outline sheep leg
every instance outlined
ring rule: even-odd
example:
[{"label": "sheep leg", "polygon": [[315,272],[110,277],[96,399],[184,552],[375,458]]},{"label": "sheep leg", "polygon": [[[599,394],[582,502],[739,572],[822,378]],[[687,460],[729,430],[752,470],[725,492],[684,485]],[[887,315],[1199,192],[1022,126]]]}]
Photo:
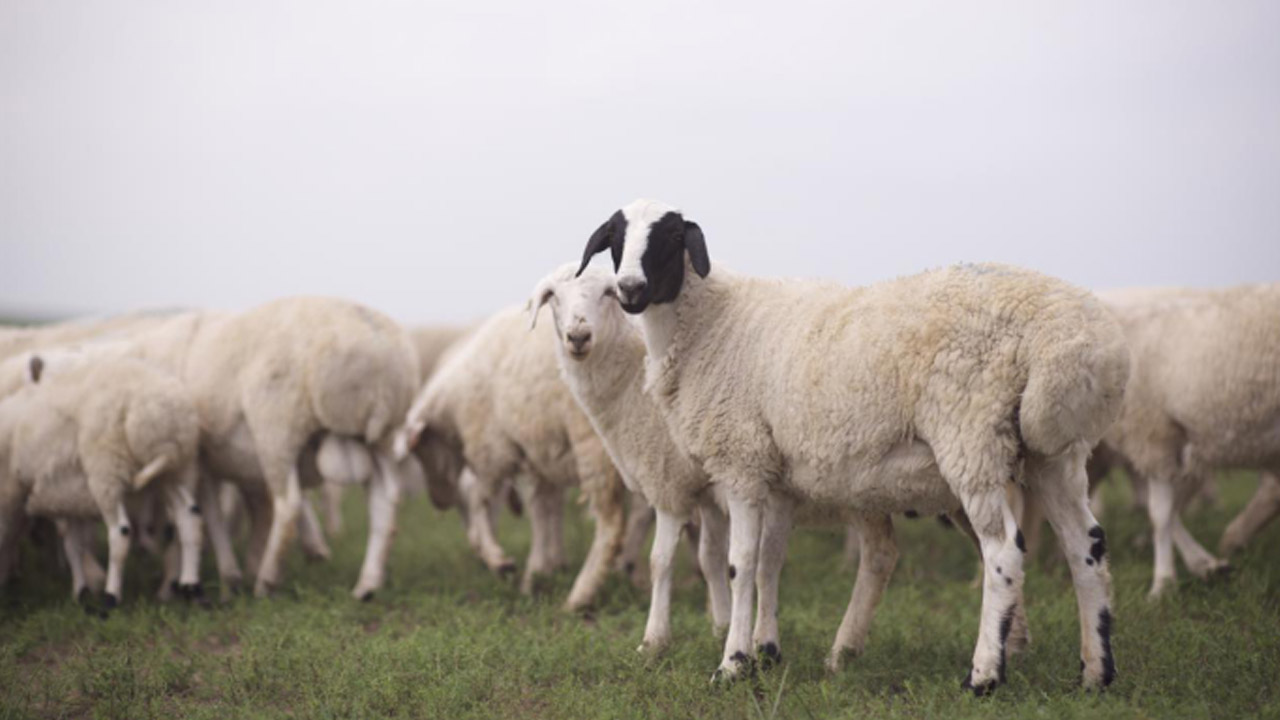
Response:
[{"label": "sheep leg", "polygon": [[321,495],[323,500],[325,512],[325,526],[329,534],[336,538],[341,534],[343,525],[342,510],[342,499],[343,487],[340,483],[324,482],[321,489]]},{"label": "sheep leg", "polygon": [[591,498],[591,512],[595,521],[595,530],[592,545],[581,570],[576,578],[565,605],[566,610],[577,611],[589,606],[604,583],[620,552],[625,528],[625,511],[620,491],[600,490],[605,496],[597,495]]},{"label": "sheep leg", "polygon": [[82,543],[83,535],[81,534],[78,521],[70,521],[58,518],[55,523],[63,544],[72,578],[72,601],[84,602],[88,588],[83,560],[85,553]]},{"label": "sheep leg", "polygon": [[250,577],[257,578],[273,524],[273,506],[269,495],[264,488],[243,488],[238,494],[241,499],[235,503],[235,507],[243,508],[235,512],[240,515],[247,515],[249,527],[249,536],[245,561],[246,571]]},{"label": "sheep leg", "polygon": [[1175,510],[1173,515],[1171,532],[1176,549],[1191,573],[1202,580],[1230,570],[1230,564],[1215,557],[1199,544],[1185,527],[1181,519],[1182,512],[1195,498],[1201,496],[1203,492],[1204,482],[1212,479],[1196,477],[1186,479],[1175,488]]},{"label": "sheep leg", "polygon": [[372,599],[374,592],[381,588],[385,581],[385,570],[391,542],[396,532],[396,510],[399,500],[401,484],[399,470],[395,460],[388,453],[375,449],[373,453],[377,468],[369,482],[368,498],[370,522],[368,544],[358,584],[353,591],[353,597],[365,601]]},{"label": "sheep leg", "polygon": [[1226,556],[1239,551],[1264,527],[1280,512],[1280,480],[1272,472],[1263,472],[1260,476],[1258,488],[1246,507],[1230,523],[1224,533],[1219,545],[1219,554]]},{"label": "sheep leg", "polygon": [[164,549],[161,553],[163,572],[159,589],[156,596],[159,602],[168,602],[172,600],[177,591],[178,581],[181,571],[182,558],[179,546],[176,542],[170,541],[165,544]]},{"label": "sheep leg", "polygon": [[852,525],[846,528],[842,565],[843,569],[848,570],[852,570],[858,562],[860,554],[860,534],[856,526]]},{"label": "sheep leg", "polygon": [[105,585],[106,574],[104,569],[98,561],[93,552],[94,544],[94,525],[89,522],[77,522],[72,525],[72,530],[80,535],[80,544],[82,551],[82,563],[88,588],[95,594],[101,592]]},{"label": "sheep leg", "polygon": [[732,599],[730,625],[720,666],[713,675],[712,681],[732,679],[750,670],[753,660],[750,642],[753,611],[753,594],[762,528],[762,513],[759,507],[745,500],[730,497],[728,504],[730,522],[729,573]]},{"label": "sheep leg", "polygon": [[851,525],[849,530],[859,538],[858,572],[851,598],[826,664],[829,672],[837,672],[842,668],[845,658],[850,655],[857,656],[863,652],[875,609],[892,575],[898,556],[892,521],[888,515],[879,514],[863,516],[858,523]]},{"label": "sheep leg", "polygon": [[303,496],[301,503],[301,510],[298,520],[299,538],[302,549],[309,558],[315,560],[328,561],[331,556],[331,551],[324,536],[320,523],[309,497]]},{"label": "sheep leg", "polygon": [[1054,458],[1037,460],[1029,478],[1069,565],[1077,596],[1081,630],[1082,681],[1086,689],[1103,688],[1115,679],[1116,668],[1111,648],[1111,581],[1106,550],[1106,534],[1089,509],[1088,480],[1085,470],[1085,451],[1070,450]]},{"label": "sheep leg", "polygon": [[666,646],[670,638],[670,603],[672,587],[672,574],[675,555],[679,542],[684,520],[659,510],[656,514],[656,532],[650,555],[651,601],[643,642],[637,650],[642,653],[654,653]]},{"label": "sheep leg", "polygon": [[269,596],[271,590],[279,584],[283,555],[287,542],[296,530],[297,517],[300,513],[302,500],[299,474],[295,466],[289,470],[284,486],[274,497],[272,503],[272,520],[268,537],[259,568],[254,592],[257,597],[261,598]]},{"label": "sheep leg", "polygon": [[619,557],[618,568],[625,574],[632,585],[638,588],[646,588],[650,580],[646,576],[646,566],[639,560],[643,552],[645,543],[655,519],[655,512],[644,497],[638,493],[630,493],[626,527],[622,552]]},{"label": "sheep leg", "polygon": [[1005,681],[1007,656],[1007,643],[1020,602],[1023,573],[1023,553],[1016,538],[1020,535],[1014,510],[1003,487],[961,495],[965,510],[980,543],[983,565],[983,596],[979,632],[971,669],[962,686],[978,696],[983,696]]},{"label": "sheep leg", "polygon": [[[529,516],[531,535],[530,550],[520,588],[522,593],[531,595],[535,580],[538,576],[549,574],[555,569],[551,563],[551,540],[549,536],[555,521],[556,499],[562,500],[563,494],[552,484],[535,478],[530,484],[531,491],[528,503],[530,510]],[[497,503],[492,504],[497,507]]]},{"label": "sheep leg", "polygon": [[217,481],[208,477],[201,477],[198,484],[197,491],[202,514],[205,520],[205,526],[216,560],[221,587],[220,596],[225,601],[229,599],[232,592],[238,590],[242,582],[242,574],[235,555],[227,525],[222,514],[221,504],[218,502]]},{"label": "sheep leg", "polygon": [[1176,572],[1173,541],[1173,531],[1175,512],[1175,492],[1172,484],[1167,478],[1152,478],[1148,483],[1147,498],[1147,506],[1153,529],[1154,563],[1154,576],[1149,598],[1153,600],[1160,596],[1176,582]]},{"label": "sheep leg", "polygon": [[546,505],[545,509],[547,522],[544,537],[546,544],[544,552],[547,559],[548,567],[552,570],[557,570],[567,565],[564,542],[564,525],[565,491],[563,487],[556,486],[552,488],[545,499]]},{"label": "sheep leg", "polygon": [[781,570],[786,558],[786,553],[792,522],[793,501],[785,496],[773,493],[765,506],[756,573],[758,602],[753,640],[753,646],[764,670],[781,662],[780,639],[777,622],[778,614],[778,588]]},{"label": "sheep leg", "polygon": [[713,500],[701,503],[700,512],[702,525],[698,543],[698,560],[707,584],[709,603],[714,633],[722,635],[728,628],[732,606],[728,569],[728,545],[730,536],[729,519]]},{"label": "sheep leg", "polygon": [[124,564],[129,551],[132,528],[123,503],[117,500],[112,508],[103,513],[108,529],[108,560],[107,577],[105,586],[104,607],[109,610],[117,606],[122,598]]},{"label": "sheep leg", "polygon": [[1028,556],[1033,559],[1037,558],[1043,542],[1044,514],[1039,498],[1032,491],[1028,490],[1023,495],[1023,506],[1020,526],[1025,536],[1025,544]]},{"label": "sheep leg", "polygon": [[476,479],[470,483],[463,483],[462,501],[457,505],[466,525],[468,541],[474,550],[490,570],[501,577],[512,576],[516,570],[516,565],[506,554],[497,540],[494,530],[493,514],[489,511],[494,504],[492,497],[479,497],[480,480]]},{"label": "sheep leg", "polygon": [[194,493],[199,484],[196,472],[193,467],[189,472],[185,473],[180,481],[172,483],[166,489],[166,499],[170,516],[176,524],[178,544],[181,552],[181,564],[177,580],[179,593],[186,598],[195,598],[203,595],[200,580],[200,566],[203,538],[201,515],[202,510],[195,500]]}]

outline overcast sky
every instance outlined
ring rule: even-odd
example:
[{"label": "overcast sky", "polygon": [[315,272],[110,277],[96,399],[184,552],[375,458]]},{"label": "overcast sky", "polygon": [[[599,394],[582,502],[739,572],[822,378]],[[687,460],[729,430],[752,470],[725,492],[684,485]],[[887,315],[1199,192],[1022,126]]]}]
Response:
[{"label": "overcast sky", "polygon": [[0,312],[60,314],[178,306],[241,308],[287,293],[335,294],[366,302],[408,322],[465,321],[524,298],[544,272],[579,256],[588,235],[620,205],[649,196],[681,207],[705,229],[712,261],[754,274],[830,277],[859,284],[956,261],[998,260],[1031,266],[1091,287],[1280,281],[1280,3],[1269,0],[1218,2],[733,2],[438,2],[76,2],[0,0]]}]

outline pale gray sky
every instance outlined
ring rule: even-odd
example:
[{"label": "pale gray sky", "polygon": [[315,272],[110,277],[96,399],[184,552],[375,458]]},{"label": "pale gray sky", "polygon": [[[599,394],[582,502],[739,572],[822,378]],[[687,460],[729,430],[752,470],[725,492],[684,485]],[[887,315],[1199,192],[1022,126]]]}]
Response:
[{"label": "pale gray sky", "polygon": [[998,260],[1031,266],[1092,287],[1163,284],[1209,285],[1280,280],[1280,4],[1271,0],[1090,2],[736,2],[732,3],[646,2],[185,2],[0,0],[0,312],[77,313],[164,306],[244,307],[286,293],[323,293],[358,299],[408,321],[465,320],[524,298],[541,274],[580,255],[587,236],[617,208],[639,196],[681,205],[706,231],[712,261],[755,274],[831,277],[858,284],[960,260]]}]

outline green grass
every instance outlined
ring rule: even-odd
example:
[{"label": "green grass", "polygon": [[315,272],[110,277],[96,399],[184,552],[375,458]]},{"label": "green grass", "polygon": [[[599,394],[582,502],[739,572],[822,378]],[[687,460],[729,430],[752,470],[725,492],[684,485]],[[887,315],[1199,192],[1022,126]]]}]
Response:
[{"label": "green grass", "polygon": [[[960,691],[976,635],[980,594],[970,586],[977,560],[966,539],[930,520],[898,521],[901,561],[874,623],[866,653],[835,678],[825,675],[821,665],[849,596],[853,573],[840,570],[842,535],[836,531],[798,531],[784,573],[780,619],[785,666],[724,689],[707,685],[721,650],[704,617],[704,592],[682,557],[673,615],[675,645],[657,660],[637,656],[648,597],[618,578],[611,579],[595,611],[585,618],[559,610],[573,576],[563,571],[530,599],[487,573],[467,549],[456,515],[436,512],[422,497],[405,501],[390,564],[391,582],[372,604],[349,599],[363,550],[363,500],[352,493],[346,506],[347,532],[335,542],[332,562],[311,563],[292,552],[284,590],[268,602],[244,598],[214,609],[150,601],[159,569],[140,555],[131,564],[124,607],[105,620],[87,615],[69,599],[68,580],[28,547],[23,580],[0,595],[0,717],[611,717],[1112,717],[1139,718],[1280,716],[1280,527],[1272,527],[1239,559],[1234,577],[1210,585],[1186,578],[1171,598],[1149,605],[1150,550],[1134,546],[1147,521],[1127,508],[1127,491],[1111,483],[1104,523],[1109,532],[1115,585],[1115,647],[1120,679],[1102,696],[1078,690],[1078,628],[1074,596],[1063,563],[1038,562],[1028,571],[1027,596],[1034,643],[1010,664],[1009,683],[988,699],[976,699]],[[1222,479],[1221,504],[1188,517],[1191,531],[1212,548],[1228,520],[1247,500],[1256,480],[1247,474]],[[575,517],[565,529],[571,558],[583,558],[590,527]],[[511,552],[527,549],[527,524],[507,517],[500,531]]]}]

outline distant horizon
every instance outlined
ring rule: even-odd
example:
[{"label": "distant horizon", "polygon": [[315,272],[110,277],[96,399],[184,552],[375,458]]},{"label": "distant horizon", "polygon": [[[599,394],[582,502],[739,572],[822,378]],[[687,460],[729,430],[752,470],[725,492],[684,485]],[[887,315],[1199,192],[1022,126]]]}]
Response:
[{"label": "distant horizon", "polygon": [[410,324],[467,323],[523,299],[540,276],[580,255],[588,235],[616,209],[640,196],[681,206],[705,230],[712,262],[757,275],[825,278],[858,286],[960,261],[997,261],[1033,268],[1090,289],[1182,285],[1205,287],[1280,281],[1280,2],[1007,4],[797,3],[786,8],[751,0],[726,11],[662,0],[631,6],[441,0],[428,5],[380,6],[332,2],[201,6],[118,3],[79,7],[10,0],[0,10],[0,314],[61,318],[164,307],[243,309],[283,295],[312,294],[348,297]]}]

